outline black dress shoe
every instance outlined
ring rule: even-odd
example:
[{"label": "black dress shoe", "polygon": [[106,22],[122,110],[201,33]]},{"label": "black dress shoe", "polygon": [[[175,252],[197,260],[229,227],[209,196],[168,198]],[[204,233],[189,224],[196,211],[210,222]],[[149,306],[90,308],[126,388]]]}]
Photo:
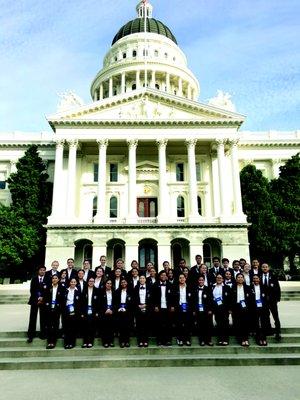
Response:
[{"label": "black dress shoe", "polygon": [[275,340],[278,342],[280,342],[282,338],[280,334],[276,334],[275,336]]},{"label": "black dress shoe", "polygon": [[27,343],[32,343],[33,342],[33,338],[28,338],[27,341]]}]

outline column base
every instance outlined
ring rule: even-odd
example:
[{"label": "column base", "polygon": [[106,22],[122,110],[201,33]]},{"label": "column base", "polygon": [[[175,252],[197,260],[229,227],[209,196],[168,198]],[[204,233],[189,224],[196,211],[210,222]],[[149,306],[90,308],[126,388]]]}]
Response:
[{"label": "column base", "polygon": [[191,223],[196,223],[203,222],[203,217],[202,217],[198,215],[190,215],[188,218],[188,222]]},{"label": "column base", "polygon": [[127,216],[125,220],[127,224],[137,224],[137,216]]},{"label": "column base", "polygon": [[99,216],[96,215],[93,219],[93,223],[96,224],[106,224],[108,221],[107,222],[106,218]]},{"label": "column base", "polygon": [[166,216],[158,216],[157,219],[157,223],[160,224],[166,224],[171,223],[171,220],[169,216],[169,218]]}]

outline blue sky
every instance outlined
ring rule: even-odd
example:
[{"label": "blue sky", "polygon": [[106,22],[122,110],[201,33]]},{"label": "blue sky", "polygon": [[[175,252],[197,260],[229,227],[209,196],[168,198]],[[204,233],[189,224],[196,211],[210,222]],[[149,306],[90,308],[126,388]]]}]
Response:
[{"label": "blue sky", "polygon": [[[152,0],[154,16],[167,24],[176,37],[179,45],[187,56],[190,68],[198,78],[201,88],[200,101],[206,102],[220,89],[232,94],[237,110],[248,116],[242,130],[300,130],[300,27],[300,0]],[[71,1],[53,0],[0,0],[0,131],[35,131],[50,130],[44,116],[56,111],[58,100],[57,93],[72,89],[88,103],[90,100],[89,88],[92,80],[102,65],[103,58],[115,34],[122,25],[134,17],[137,0],[75,0]]]}]

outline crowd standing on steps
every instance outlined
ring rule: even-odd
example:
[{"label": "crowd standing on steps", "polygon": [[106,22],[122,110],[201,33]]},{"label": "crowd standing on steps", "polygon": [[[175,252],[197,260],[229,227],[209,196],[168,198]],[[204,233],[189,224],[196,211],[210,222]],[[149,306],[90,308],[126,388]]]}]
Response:
[{"label": "crowd standing on steps", "polygon": [[235,335],[239,344],[244,347],[249,347],[249,335],[254,336],[258,346],[267,346],[267,336],[272,334],[270,319],[271,313],[275,324],[274,334],[277,341],[281,341],[281,329],[278,308],[281,292],[278,280],[266,263],[260,264],[257,259],[252,260],[251,265],[244,259],[230,261],[226,258],[213,257],[213,266],[209,269],[202,261],[201,255],[196,255],[196,265],[189,268],[183,258],[173,270],[168,260],[163,263],[162,269],[158,274],[153,263],[149,261],[142,270],[137,261],[132,261],[130,270],[126,271],[123,259],[118,259],[113,268],[106,265],[106,256],[100,256],[100,264],[93,272],[89,261],[85,259],[81,269],[75,270],[73,257],[67,260],[67,268],[60,270],[58,261],[53,261],[48,272],[44,266],[39,267],[37,275],[31,281],[29,302],[30,312],[27,343],[31,343],[36,335],[37,314],[40,318],[40,339],[47,339],[47,349],[55,348],[58,338],[63,336],[65,349],[73,349],[78,338],[82,338],[82,348],[92,348],[96,338],[100,337],[104,348],[113,347],[117,336],[121,348],[130,347],[130,337],[135,336],[139,347],[148,347],[150,337],[155,337],[158,346],[171,346],[175,336],[178,346],[191,346],[191,337],[196,335],[200,346],[214,346],[213,336],[216,336],[216,345],[228,346],[230,336]]}]

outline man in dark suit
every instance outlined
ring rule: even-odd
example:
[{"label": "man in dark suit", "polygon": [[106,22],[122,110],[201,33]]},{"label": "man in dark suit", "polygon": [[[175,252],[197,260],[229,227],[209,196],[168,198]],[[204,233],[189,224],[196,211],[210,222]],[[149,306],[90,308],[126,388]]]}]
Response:
[{"label": "man in dark suit", "polygon": [[202,262],[202,256],[198,254],[198,255],[195,256],[196,263],[197,264],[190,268],[189,278],[192,285],[197,285],[199,276],[201,275],[200,270]]},{"label": "man in dark suit", "polygon": [[91,270],[91,266],[89,260],[84,260],[83,265],[84,276],[83,278],[86,283],[91,277],[95,278],[95,274],[94,271]]},{"label": "man in dark suit", "polygon": [[28,330],[27,334],[28,338],[27,342],[31,343],[36,335],[36,327],[37,317],[38,311],[40,316],[40,338],[45,340],[46,336],[46,314],[44,302],[44,295],[47,288],[47,283],[45,278],[46,266],[41,266],[38,270],[38,275],[31,280],[30,289],[30,297],[28,303],[31,307],[30,310],[30,314]]},{"label": "man in dark suit", "polygon": [[221,268],[220,258],[218,257],[213,257],[213,267],[210,268],[208,272],[208,279],[210,283],[210,284],[214,284],[216,281],[216,275],[220,273],[223,277],[224,275],[224,271],[222,267]]},{"label": "man in dark suit", "polygon": [[45,276],[46,282],[47,280],[47,285],[50,286],[52,282],[52,276],[57,275],[60,279],[60,272],[58,270],[59,266],[59,262],[56,260],[51,263],[51,270],[47,271],[46,270]]},{"label": "man in dark suit", "polygon": [[152,316],[151,303],[151,290],[150,286],[146,282],[146,278],[143,274],[139,278],[139,282],[137,286],[133,289],[133,298],[134,310],[136,321],[136,333],[138,345],[140,347],[148,347],[149,337],[149,327],[150,317]]},{"label": "man in dark suit", "polygon": [[268,308],[272,315],[274,320],[275,326],[275,337],[277,341],[281,341],[281,327],[278,310],[278,302],[280,302],[281,296],[281,291],[279,283],[277,277],[271,272],[268,264],[264,263],[261,267],[262,272],[261,281],[263,286],[266,293],[267,301],[266,301]]},{"label": "man in dark suit", "polygon": [[65,271],[67,275],[66,276],[67,286],[72,278],[78,279],[77,278],[77,272],[74,267],[74,259],[72,258],[68,258],[67,261],[67,268],[62,270],[61,273],[64,271]]},{"label": "man in dark suit", "polygon": [[183,273],[184,273],[184,268],[188,268],[186,264],[186,260],[184,259],[180,259],[179,262],[178,266],[174,268],[174,277],[175,281],[179,282],[178,281],[179,275]]},{"label": "man in dark suit", "polygon": [[165,271],[161,271],[159,274],[159,279],[157,283],[153,286],[151,292],[151,296],[152,304],[156,318],[156,327],[157,345],[162,345],[171,346],[171,339],[170,314],[173,314],[175,310],[174,305],[173,293],[172,286],[167,280],[167,276]]}]

